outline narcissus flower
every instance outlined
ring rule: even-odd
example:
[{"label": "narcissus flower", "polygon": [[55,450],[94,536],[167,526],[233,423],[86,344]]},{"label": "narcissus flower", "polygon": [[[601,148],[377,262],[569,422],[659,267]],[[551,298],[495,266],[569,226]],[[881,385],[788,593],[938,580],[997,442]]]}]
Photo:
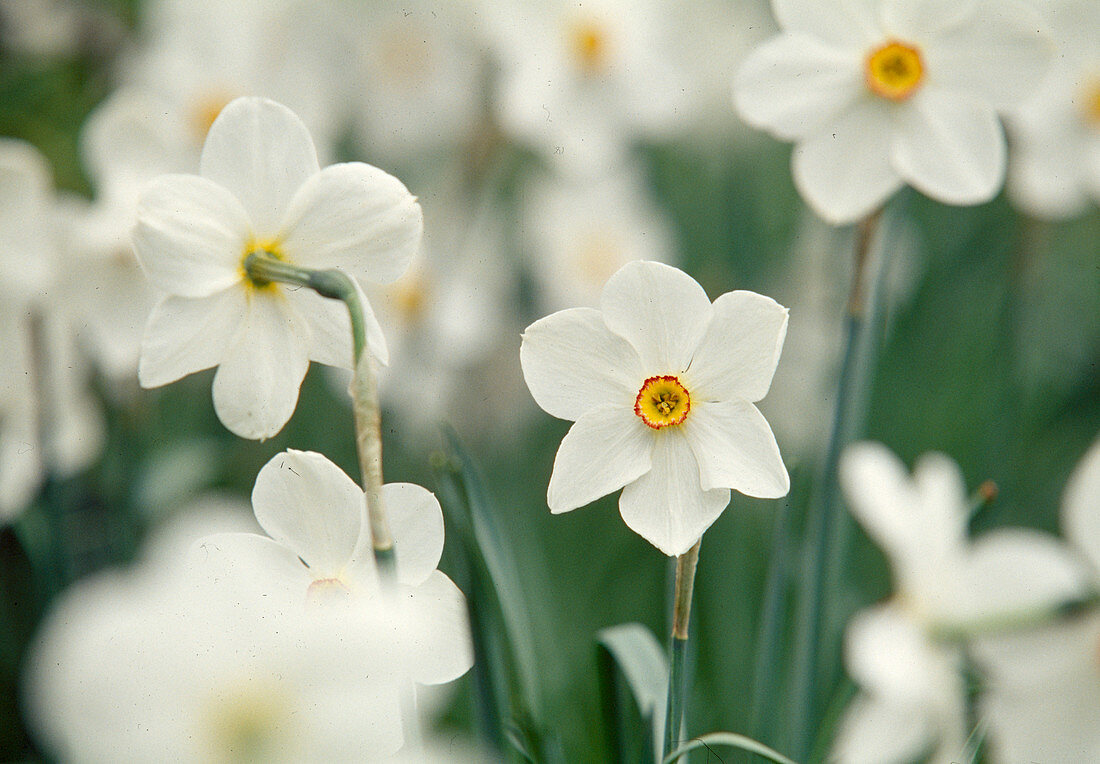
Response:
[{"label": "narcissus flower", "polygon": [[[375,167],[360,163],[336,164],[321,170],[307,129],[289,109],[267,99],[243,98],[228,104],[211,127],[201,156],[201,175],[166,175],[153,180],[140,198],[133,238],[135,250],[153,285],[168,294],[152,311],[143,343],[139,375],[143,387],[157,387],[204,368],[219,366],[213,385],[214,406],[222,422],[239,436],[261,440],[277,433],[291,416],[309,361],[350,368],[352,349],[346,307],[306,289],[254,281],[245,273],[244,260],[258,250],[284,262],[311,269],[339,268],[358,278],[379,282],[393,281],[405,270],[419,244],[422,227],[421,207],[400,181]],[[370,348],[384,363],[387,355],[381,331],[364,297]]]},{"label": "narcissus flower", "polygon": [[787,328],[787,310],[769,298],[745,290],[726,293],[711,303],[701,286],[681,270],[659,263],[640,261],[627,264],[606,282],[598,308],[576,308],[559,311],[530,325],[522,336],[521,361],[525,380],[536,402],[551,415],[574,422],[558,450],[548,490],[548,503],[553,513],[569,512],[621,487],[620,512],[628,526],[669,556],[685,553],[725,509],[732,489],[760,498],[779,498],[787,493],[790,481],[770,427],[753,403],[765,397],[777,364]]},{"label": "narcissus flower", "polygon": [[876,209],[905,184],[948,204],[976,204],[993,198],[1004,180],[1006,144],[997,113],[1019,104],[1040,83],[1053,52],[1053,44],[1039,32],[1043,24],[1033,10],[1012,0],[870,0],[859,2],[823,3],[813,0],[772,0],[772,7],[783,32],[757,49],[741,67],[734,90],[736,106],[746,121],[796,145],[791,162],[796,185],[810,206],[830,223],[853,222]]}]

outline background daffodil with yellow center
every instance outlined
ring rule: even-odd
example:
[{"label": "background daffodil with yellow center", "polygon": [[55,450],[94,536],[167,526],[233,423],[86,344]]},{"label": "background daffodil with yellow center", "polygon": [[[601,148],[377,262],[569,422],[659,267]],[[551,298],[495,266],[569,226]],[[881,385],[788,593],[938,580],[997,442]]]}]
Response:
[{"label": "background daffodil with yellow center", "polygon": [[1016,106],[1040,84],[1055,49],[1035,11],[1014,0],[869,0],[858,2],[821,3],[816,0],[772,0],[772,10],[783,31],[753,52],[739,71],[734,90],[736,106],[744,120],[796,145],[792,158],[794,181],[804,199],[824,219],[835,224],[851,223],[874,211],[905,184],[947,204],[975,204],[990,200],[1003,184],[1006,164],[1006,144],[998,114]]},{"label": "background daffodil with yellow center", "polygon": [[771,299],[748,291],[729,292],[711,303],[701,286],[683,271],[658,263],[638,260],[621,268],[604,286],[599,307],[562,310],[532,324],[524,333],[520,356],[525,379],[537,403],[551,415],[575,422],[558,449],[547,498],[552,513],[567,512],[623,487],[619,508],[627,525],[667,555],[684,554],[724,510],[733,489],[754,497],[775,498],[786,495],[790,482],[771,429],[754,404],[767,394],[787,329],[787,310]]},{"label": "background daffodil with yellow center", "polygon": [[[151,182],[140,199],[133,239],[137,256],[154,286],[168,294],[152,311],[143,341],[139,375],[143,387],[158,387],[198,370],[219,366],[213,385],[214,407],[225,426],[243,438],[264,439],[277,433],[295,410],[299,388],[310,361],[350,368],[352,349],[349,321],[344,304],[322,298],[308,289],[252,281],[244,271],[244,259],[258,247],[289,264],[311,269],[339,268],[360,280],[392,282],[405,271],[421,240],[422,216],[419,204],[400,181],[375,167],[355,162],[319,168],[314,146],[305,125],[286,107],[262,98],[241,98],[226,106],[211,128],[203,150],[200,175],[164,175]],[[384,337],[364,296],[370,350],[383,362],[387,361]]]}]

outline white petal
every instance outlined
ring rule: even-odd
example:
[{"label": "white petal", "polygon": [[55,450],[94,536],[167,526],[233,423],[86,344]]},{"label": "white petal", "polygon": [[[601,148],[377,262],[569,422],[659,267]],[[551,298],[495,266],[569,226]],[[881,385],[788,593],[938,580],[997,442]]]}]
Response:
[{"label": "white petal", "polygon": [[788,475],[773,434],[762,414],[751,403],[735,400],[718,402],[702,401],[693,405],[682,427],[697,461],[703,489],[730,488],[749,496],[761,498],[778,498],[786,495],[790,487]]},{"label": "white petal", "polygon": [[944,530],[944,536],[951,539],[951,545],[962,546],[965,538],[969,502],[964,477],[957,463],[946,455],[932,452],[924,454],[915,463],[913,471],[913,481],[919,496],[919,519],[925,528],[938,528]]},{"label": "white petal", "polygon": [[892,157],[894,167],[905,181],[927,195],[945,203],[963,205],[985,202],[995,196],[1003,182],[1006,168],[1006,148],[1003,130],[992,108],[969,97],[933,88],[920,90],[898,113],[897,128],[893,144]]},{"label": "white petal", "polygon": [[408,619],[405,624],[410,642],[408,648],[412,654],[411,666],[413,678],[421,684],[437,684],[454,680],[465,673],[473,665],[473,653],[465,597],[455,584],[444,574],[437,570],[431,572],[427,579],[412,591],[401,612]]},{"label": "white petal", "polygon": [[692,278],[681,270],[661,263],[648,261],[633,261],[625,265],[607,281],[601,295],[601,309],[608,328],[628,341],[638,353],[649,375],[682,373],[688,366],[692,355],[705,333],[711,316],[711,304],[703,288]]},{"label": "white petal", "polygon": [[378,168],[361,163],[331,165],[308,180],[293,197],[281,226],[280,241],[288,261],[310,268],[338,268],[365,280],[384,283],[396,280],[407,270],[413,256],[419,249],[423,227],[421,207],[399,180]]},{"label": "white petal", "polygon": [[877,0],[837,0],[825,4],[817,0],[772,0],[772,9],[781,27],[786,31],[803,32],[834,44],[846,46],[861,46],[878,34],[876,14]]},{"label": "white petal", "polygon": [[712,318],[705,335],[692,358],[689,378],[693,394],[697,390],[702,398],[713,400],[737,399],[752,402],[760,401],[766,395],[779,360],[788,325],[788,310],[770,298],[748,291],[734,291],[720,296],[713,304]]},{"label": "white petal", "polygon": [[225,188],[207,179],[189,175],[163,175],[152,181],[144,190],[138,202],[132,239],[136,255],[153,285],[162,292],[187,297],[205,297],[242,281],[241,263],[252,231],[249,217],[236,198]]},{"label": "white petal", "polygon": [[935,731],[927,714],[921,713],[921,709],[888,702],[868,696],[859,696],[850,704],[840,722],[829,760],[841,764],[870,764],[914,762],[934,741]]},{"label": "white petal", "polygon": [[653,452],[651,470],[625,487],[619,502],[620,513],[628,526],[667,555],[677,556],[686,552],[723,511],[729,501],[729,490],[723,488],[704,491],[700,484],[698,463],[681,432],[659,432]]},{"label": "white petal", "polygon": [[309,330],[303,320],[281,294],[258,292],[251,295],[247,314],[239,332],[220,363],[213,384],[213,400],[218,417],[226,427],[241,437],[263,440],[277,434],[293,414],[298,396],[298,391],[309,364],[308,355]]},{"label": "white petal", "polygon": [[950,598],[938,608],[946,617],[966,622],[1051,608],[1085,595],[1088,590],[1087,576],[1084,569],[1064,544],[1052,537],[1030,530],[1004,528],[986,533],[973,544],[966,559],[962,575],[954,580]]},{"label": "white petal", "polygon": [[860,51],[839,49],[825,44],[807,34],[791,33],[777,36],[755,49],[738,72],[734,88],[735,105],[743,119],[750,124],[770,131],[779,138],[791,140],[807,137],[824,129],[865,93]]},{"label": "white petal", "polygon": [[217,533],[200,538],[193,543],[188,555],[189,569],[200,577],[200,585],[209,587],[220,597],[231,597],[242,605],[259,604],[276,592],[288,601],[303,601],[314,577],[292,549],[268,537],[253,533]]},{"label": "white petal", "polygon": [[[930,80],[934,78],[936,87],[948,89],[966,97],[984,102],[999,110],[1005,110],[1019,105],[1034,92],[1047,72],[1056,51],[1055,43],[1044,30],[1044,24],[1037,11],[1021,3],[1002,0],[984,0],[966,22],[956,24],[929,38],[922,52],[926,62]],[[901,0],[900,5],[916,5],[910,0]]]},{"label": "white petal", "polygon": [[903,186],[902,180],[890,163],[892,126],[888,106],[870,98],[857,103],[822,132],[798,144],[792,155],[792,168],[795,185],[810,207],[827,222],[837,225],[855,222],[882,206],[889,197]]},{"label": "white petal", "polygon": [[578,419],[563,439],[556,456],[547,494],[548,506],[553,513],[562,513],[585,505],[628,484],[650,470],[654,435],[628,405],[605,405],[590,410]]},{"label": "white petal", "polygon": [[1069,540],[1085,553],[1099,572],[1100,570],[1100,440],[1089,449],[1076,467],[1067,484],[1063,498],[1062,511],[1062,523]]},{"label": "white petal", "polygon": [[174,296],[165,297],[152,309],[142,342],[138,381],[146,388],[157,387],[174,381],[188,374],[215,366],[222,360],[246,317],[247,309],[246,290],[235,285],[207,297],[194,299]]},{"label": "white petal", "polygon": [[353,345],[350,321],[345,304],[338,300],[322,297],[311,289],[287,287],[284,290],[287,298],[308,324],[311,331],[310,360],[315,362],[346,369],[353,368],[352,355]]},{"label": "white petal", "polygon": [[[917,42],[932,39],[951,31],[971,31],[975,26],[976,0],[883,0],[881,15],[884,29],[892,38]],[[978,19],[983,24],[987,19]]]},{"label": "white petal", "polygon": [[253,508],[259,523],[273,539],[289,548],[308,565],[313,579],[337,577],[350,562],[360,536],[365,509],[362,491],[343,471],[324,456],[318,453],[289,450],[274,457],[258,473],[252,495]]},{"label": "white petal", "polygon": [[409,483],[391,483],[383,486],[382,496],[394,541],[398,578],[401,583],[413,586],[423,583],[437,566],[444,547],[444,520],[440,505],[434,494],[421,486]]},{"label": "white petal", "polygon": [[268,99],[248,97],[235,99],[221,111],[208,132],[201,157],[201,174],[232,192],[247,211],[260,238],[267,238],[276,233],[295,193],[306,180],[319,171],[315,148],[307,128],[291,110]]},{"label": "white petal", "polygon": [[624,339],[609,330],[599,311],[591,308],[573,308],[552,314],[530,325],[523,334],[520,351],[520,360],[525,381],[538,405],[548,413],[558,418],[574,421],[592,408],[612,402],[631,406],[646,377],[637,353]]}]

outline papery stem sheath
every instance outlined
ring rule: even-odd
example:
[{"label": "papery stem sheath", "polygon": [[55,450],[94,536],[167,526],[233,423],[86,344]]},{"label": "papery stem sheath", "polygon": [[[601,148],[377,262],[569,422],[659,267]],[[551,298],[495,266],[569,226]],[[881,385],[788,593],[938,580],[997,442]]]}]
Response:
[{"label": "papery stem sheath", "polygon": [[337,269],[311,270],[286,263],[261,251],[250,253],[243,263],[247,276],[258,284],[274,282],[304,286],[327,298],[341,300],[348,309],[351,327],[354,365],[352,391],[357,450],[362,484],[366,500],[374,557],[383,575],[392,574],[394,569],[394,544],[382,498],[382,452],[380,412],[375,364],[366,342],[366,319],[359,290],[351,277]]},{"label": "papery stem sheath", "polygon": [[681,724],[684,716],[684,702],[687,686],[685,667],[689,633],[690,614],[695,575],[701,542],[701,538],[685,553],[677,557],[672,630],[670,644],[668,696],[666,710],[664,756],[668,756],[680,743]]}]

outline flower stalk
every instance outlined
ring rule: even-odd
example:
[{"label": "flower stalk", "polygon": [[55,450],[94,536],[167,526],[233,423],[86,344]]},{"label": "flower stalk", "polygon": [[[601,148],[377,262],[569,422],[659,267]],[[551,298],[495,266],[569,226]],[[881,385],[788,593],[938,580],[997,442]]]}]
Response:
[{"label": "flower stalk", "polygon": [[336,269],[317,270],[302,268],[282,261],[263,251],[255,251],[244,260],[245,273],[258,286],[273,282],[304,286],[324,297],[342,301],[348,309],[352,336],[354,367],[351,389],[361,483],[366,499],[373,554],[380,570],[385,574],[392,574],[394,567],[394,544],[382,496],[382,446],[377,374],[373,357],[366,347],[366,320],[360,292],[352,277]]},{"label": "flower stalk", "polygon": [[685,667],[689,633],[690,612],[696,569],[701,541],[701,537],[687,552],[677,556],[670,651],[668,697],[666,709],[664,753],[666,757],[679,746],[682,720],[684,716],[684,702],[687,686]]}]

